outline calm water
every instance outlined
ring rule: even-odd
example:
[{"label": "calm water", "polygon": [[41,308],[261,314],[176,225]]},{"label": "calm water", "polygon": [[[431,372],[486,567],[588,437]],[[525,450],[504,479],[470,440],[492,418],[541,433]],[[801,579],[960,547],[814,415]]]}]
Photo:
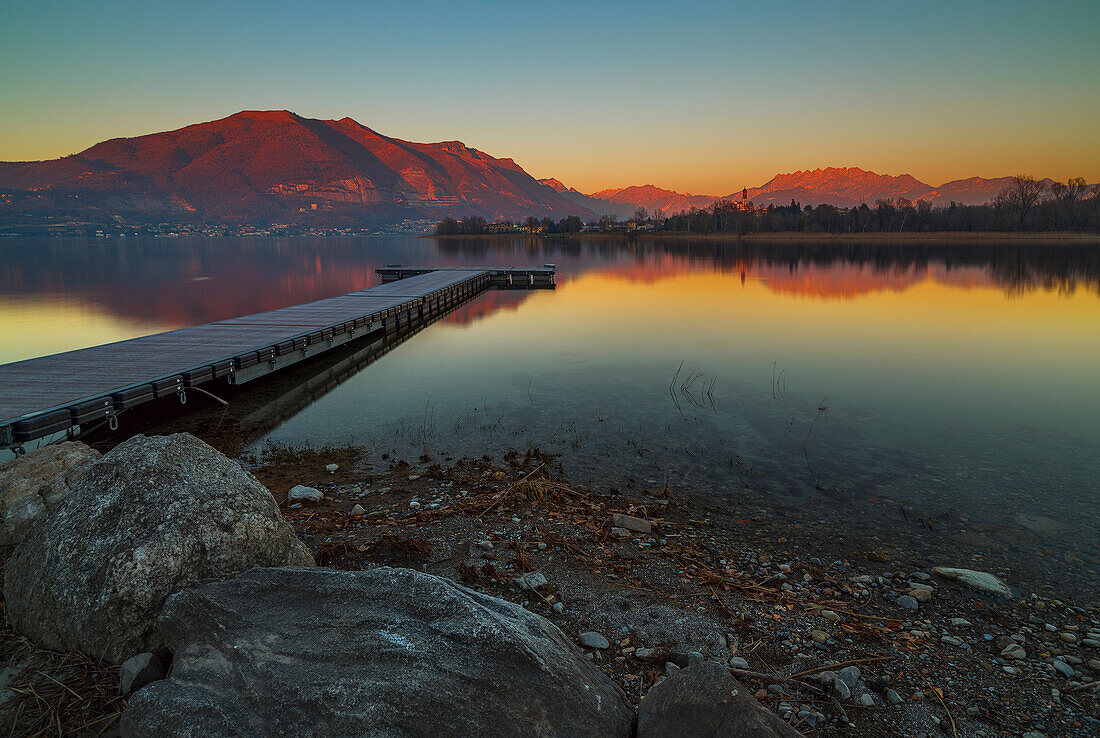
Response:
[{"label": "calm water", "polygon": [[563,453],[565,468],[576,480],[628,490],[667,486],[734,518],[759,517],[846,532],[849,545],[866,550],[897,545],[923,552],[929,562],[1007,570],[1010,579],[1095,598],[1100,549],[1100,247],[1053,245],[837,245],[495,241],[438,242],[422,239],[327,239],[0,242],[0,363],[333,296],[377,283],[374,268],[388,264],[558,264],[557,291],[489,294],[423,331],[366,368],[246,441],[254,447],[266,442],[361,443],[410,459],[423,451],[478,455],[534,446]]}]

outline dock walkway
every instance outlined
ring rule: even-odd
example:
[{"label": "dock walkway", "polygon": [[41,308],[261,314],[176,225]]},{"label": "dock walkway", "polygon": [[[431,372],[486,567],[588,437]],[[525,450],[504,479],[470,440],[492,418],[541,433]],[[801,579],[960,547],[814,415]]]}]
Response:
[{"label": "dock walkway", "polygon": [[12,363],[0,365],[0,448],[11,448],[20,454],[24,443],[66,431],[73,437],[85,427],[106,423],[113,429],[123,411],[156,399],[175,396],[185,404],[188,389],[218,380],[238,385],[378,331],[391,332],[412,322],[426,322],[490,289],[553,288],[554,266],[537,267],[413,268],[393,265],[379,270],[383,285],[300,305]]}]

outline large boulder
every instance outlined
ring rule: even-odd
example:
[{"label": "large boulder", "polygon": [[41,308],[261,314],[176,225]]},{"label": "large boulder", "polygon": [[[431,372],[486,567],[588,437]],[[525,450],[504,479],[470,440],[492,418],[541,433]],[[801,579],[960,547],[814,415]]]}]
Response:
[{"label": "large boulder", "polygon": [[100,453],[82,443],[69,441],[43,447],[16,458],[0,463],[0,546],[11,546],[21,541],[28,527],[66,496],[92,464],[100,457]]},{"label": "large boulder", "polygon": [[149,638],[166,597],[201,579],[229,577],[257,566],[312,565],[312,556],[281,516],[271,493],[237,464],[193,436],[178,434],[159,437],[134,436],[94,463],[67,497],[30,529],[6,565],[4,591],[11,627],[46,649],[77,650],[117,663],[149,648]]},{"label": "large boulder", "polygon": [[640,703],[638,713],[637,738],[665,738],[669,736],[691,736],[695,738],[724,738],[732,735],[741,738],[797,738],[801,734],[761,705],[723,666],[713,662],[705,662],[677,672],[651,689]]},{"label": "large boulder", "polygon": [[134,693],[121,721],[122,735],[160,738],[165,735],[426,736],[631,736],[634,714],[624,695],[551,622],[512,603],[471,590],[449,580],[407,569],[381,568],[355,572],[320,569],[255,569],[231,580],[199,584],[169,598],[160,620],[159,637],[174,653],[171,675]]}]

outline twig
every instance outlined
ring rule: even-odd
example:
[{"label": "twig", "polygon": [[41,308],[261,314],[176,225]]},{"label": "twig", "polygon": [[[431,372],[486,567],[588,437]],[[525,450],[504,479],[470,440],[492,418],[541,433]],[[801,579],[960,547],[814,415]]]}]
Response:
[{"label": "twig", "polygon": [[958,738],[958,735],[956,725],[950,710],[947,706],[942,697],[941,691],[937,688],[933,686],[930,682],[926,682],[926,683],[936,696],[941,705],[944,709],[951,724],[952,732],[954,738]]},{"label": "twig", "polygon": [[878,656],[874,657],[870,657],[850,660],[816,667],[799,672],[789,678],[793,678],[821,671],[862,663],[895,659],[897,657],[891,656]]}]

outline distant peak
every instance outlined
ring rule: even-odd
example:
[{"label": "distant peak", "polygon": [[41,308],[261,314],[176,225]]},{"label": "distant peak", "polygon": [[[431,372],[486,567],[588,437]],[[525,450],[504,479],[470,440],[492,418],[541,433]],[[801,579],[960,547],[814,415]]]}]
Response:
[{"label": "distant peak", "polygon": [[257,120],[294,120],[300,117],[289,110],[245,110],[228,117],[233,118],[247,118]]}]

